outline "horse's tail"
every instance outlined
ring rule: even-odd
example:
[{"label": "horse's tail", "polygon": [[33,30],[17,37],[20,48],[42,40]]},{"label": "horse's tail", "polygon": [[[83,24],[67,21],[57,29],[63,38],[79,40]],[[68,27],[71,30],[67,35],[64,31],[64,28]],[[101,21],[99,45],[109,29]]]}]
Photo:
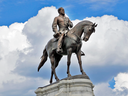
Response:
[{"label": "horse's tail", "polygon": [[43,55],[41,57],[41,61],[38,67],[38,72],[40,69],[44,64],[47,60],[48,55],[46,49],[46,47],[43,51]]}]

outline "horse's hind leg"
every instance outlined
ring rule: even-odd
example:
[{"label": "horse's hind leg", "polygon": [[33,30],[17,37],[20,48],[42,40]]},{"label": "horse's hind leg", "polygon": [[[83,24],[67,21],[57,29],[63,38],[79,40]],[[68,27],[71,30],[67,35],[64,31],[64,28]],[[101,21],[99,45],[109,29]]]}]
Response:
[{"label": "horse's hind leg", "polygon": [[53,75],[52,74],[54,74],[56,81],[60,81],[59,80],[56,74],[55,69],[55,57],[53,53],[50,57],[51,65],[52,65],[51,69],[52,69],[51,78],[50,83],[52,83],[52,79]]},{"label": "horse's hind leg", "polygon": [[80,68],[81,73],[85,75],[87,74],[83,71],[81,58],[81,52],[80,50],[77,54],[78,61]]},{"label": "horse's hind leg", "polygon": [[[55,55],[55,57],[54,61],[55,59],[54,64],[56,70],[56,66],[57,67],[59,62],[62,57],[62,55]],[[50,83],[52,83],[53,73],[53,71],[51,71],[51,76]]]}]

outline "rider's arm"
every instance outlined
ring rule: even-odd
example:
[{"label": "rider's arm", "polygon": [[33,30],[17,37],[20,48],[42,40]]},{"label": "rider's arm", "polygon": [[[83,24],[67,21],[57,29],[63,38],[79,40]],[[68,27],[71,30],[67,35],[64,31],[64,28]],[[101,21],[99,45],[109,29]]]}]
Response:
[{"label": "rider's arm", "polygon": [[55,17],[52,25],[53,32],[58,33],[57,26],[57,17]]},{"label": "rider's arm", "polygon": [[71,22],[69,18],[68,19],[68,24],[71,29],[73,27],[73,23]]}]

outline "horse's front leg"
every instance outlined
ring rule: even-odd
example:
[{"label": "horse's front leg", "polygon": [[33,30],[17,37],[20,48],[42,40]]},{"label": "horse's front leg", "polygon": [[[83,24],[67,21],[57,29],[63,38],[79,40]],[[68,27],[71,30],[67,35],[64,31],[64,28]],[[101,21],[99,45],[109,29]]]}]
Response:
[{"label": "horse's front leg", "polygon": [[71,76],[69,69],[71,61],[72,49],[73,48],[69,48],[67,51],[67,71],[68,77]]},{"label": "horse's front leg", "polygon": [[52,83],[53,73],[52,69],[51,71],[51,74],[50,83]]},{"label": "horse's front leg", "polygon": [[86,75],[87,74],[83,71],[81,58],[81,49],[77,54],[76,52],[77,56],[79,65],[80,66],[80,70],[82,74]]}]

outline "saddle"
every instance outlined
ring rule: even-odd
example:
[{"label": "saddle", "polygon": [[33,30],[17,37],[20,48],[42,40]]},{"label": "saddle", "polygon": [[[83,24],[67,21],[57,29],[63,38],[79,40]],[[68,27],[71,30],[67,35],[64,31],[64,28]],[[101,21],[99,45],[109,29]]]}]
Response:
[{"label": "saddle", "polygon": [[[73,39],[74,40],[75,40],[78,44],[81,39],[80,38],[76,38],[76,35],[70,35],[73,33],[68,33],[67,35],[68,37]],[[55,38],[51,39],[54,41],[52,42],[57,42],[59,40],[59,36],[62,35],[60,33],[56,33],[52,36]],[[82,50],[81,52],[81,56],[85,56],[84,52]],[[79,40],[78,41],[78,39],[79,39]],[[55,49],[56,49],[56,48],[55,47]]]}]

